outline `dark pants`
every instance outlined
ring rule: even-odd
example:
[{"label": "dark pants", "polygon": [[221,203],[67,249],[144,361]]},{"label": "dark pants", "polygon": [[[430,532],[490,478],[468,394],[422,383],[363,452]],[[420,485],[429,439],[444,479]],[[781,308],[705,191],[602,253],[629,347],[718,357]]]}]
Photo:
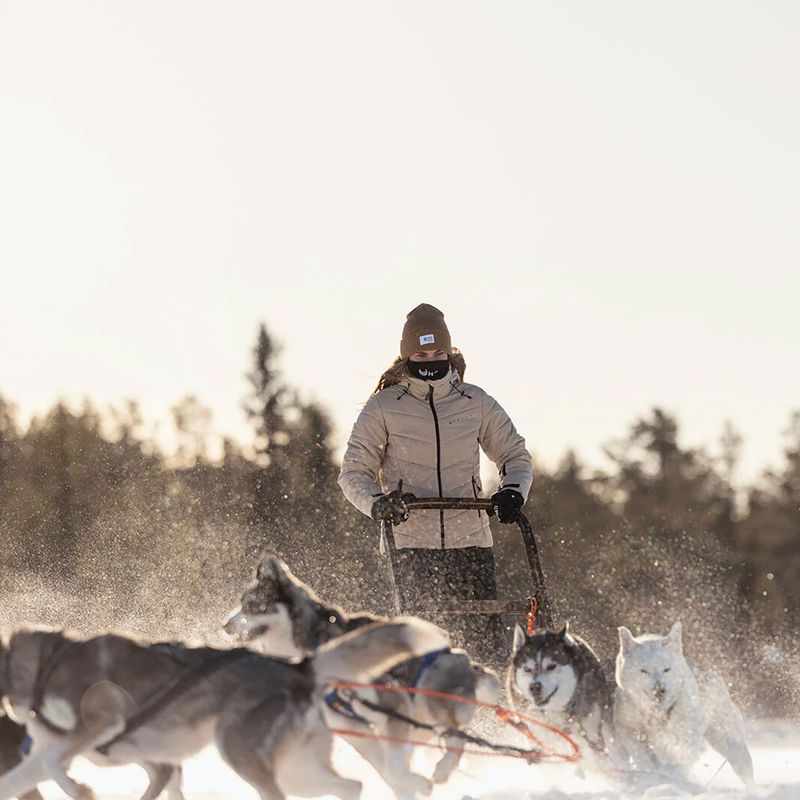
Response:
[{"label": "dark pants", "polygon": [[[497,599],[497,591],[494,554],[491,547],[466,547],[440,550],[408,548],[397,550],[395,564],[396,604],[400,610],[400,596],[404,601],[404,607],[412,608],[417,604],[428,606],[444,605],[457,608],[459,600]],[[496,667],[505,663],[508,656],[508,642],[502,621],[497,615],[471,614],[460,616],[432,614],[424,616],[451,632],[454,645],[465,649],[478,661]]]}]

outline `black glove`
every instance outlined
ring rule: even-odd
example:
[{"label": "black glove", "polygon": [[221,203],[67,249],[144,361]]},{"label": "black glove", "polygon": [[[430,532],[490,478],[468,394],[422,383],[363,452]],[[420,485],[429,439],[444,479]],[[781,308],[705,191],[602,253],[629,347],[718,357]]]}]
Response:
[{"label": "black glove", "polygon": [[410,510],[408,506],[407,501],[416,499],[414,494],[408,493],[402,493],[398,490],[395,490],[378,498],[373,504],[371,511],[371,515],[374,520],[379,522],[385,520],[391,522],[392,525],[397,526],[409,518]]},{"label": "black glove", "polygon": [[521,493],[513,489],[508,488],[504,488],[492,495],[491,498],[493,514],[489,515],[496,515],[499,521],[504,524],[512,523],[516,521],[519,512],[522,508],[525,501]]}]

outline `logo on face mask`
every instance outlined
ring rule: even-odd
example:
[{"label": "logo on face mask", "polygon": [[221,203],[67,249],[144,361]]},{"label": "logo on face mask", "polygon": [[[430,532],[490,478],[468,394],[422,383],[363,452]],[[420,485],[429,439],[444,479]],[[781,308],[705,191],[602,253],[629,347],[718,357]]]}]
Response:
[{"label": "logo on face mask", "polygon": [[445,359],[439,361],[419,362],[409,361],[408,366],[411,374],[423,380],[439,380],[447,375],[450,367],[449,360]]}]

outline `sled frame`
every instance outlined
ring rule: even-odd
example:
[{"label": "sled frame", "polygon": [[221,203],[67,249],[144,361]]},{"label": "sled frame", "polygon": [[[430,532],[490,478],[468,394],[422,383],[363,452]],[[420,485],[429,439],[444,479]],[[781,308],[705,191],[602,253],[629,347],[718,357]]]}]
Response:
[{"label": "sled frame", "polygon": [[[400,569],[398,563],[398,549],[395,542],[393,526],[388,520],[382,521],[381,528],[388,552],[391,580],[394,592],[396,613],[429,616],[509,615],[524,616],[530,611],[530,597],[536,600],[536,627],[548,629],[553,626],[553,614],[546,582],[537,544],[530,521],[520,509],[515,520],[521,535],[529,567],[532,583],[530,593],[524,602],[497,600],[461,600],[451,605],[427,605],[423,603],[409,603],[395,577]],[[470,510],[485,511],[489,516],[493,511],[492,501],[487,498],[447,498],[431,497],[410,499],[406,501],[411,513],[417,510]]]}]

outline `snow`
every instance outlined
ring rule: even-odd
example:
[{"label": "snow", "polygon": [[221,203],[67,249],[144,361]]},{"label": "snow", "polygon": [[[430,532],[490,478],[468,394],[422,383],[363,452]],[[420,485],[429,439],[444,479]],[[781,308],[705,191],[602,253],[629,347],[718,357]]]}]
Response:
[{"label": "snow", "polygon": [[[587,772],[583,775],[574,765],[554,764],[531,766],[513,759],[475,756],[464,759],[462,767],[449,783],[434,790],[431,800],[460,800],[467,797],[477,800],[633,800],[640,797],[649,800],[673,800],[690,796],[703,800],[798,800],[800,796],[800,722],[782,721],[758,721],[748,725],[749,740],[755,763],[756,788],[744,790],[727,764],[715,775],[724,761],[712,750],[697,764],[693,776],[697,785],[697,794],[673,785],[652,785],[647,787],[628,776],[615,778]],[[213,750],[207,750],[185,764],[185,788],[187,800],[256,800],[257,794],[226,767]],[[91,785],[103,800],[134,800],[146,785],[144,774],[137,767],[100,769],[78,758],[71,772],[76,778]],[[393,795],[372,770],[342,741],[337,743],[336,763],[341,773],[364,781],[363,800],[393,800]],[[54,784],[44,784],[41,791],[47,800],[61,800],[63,796]],[[418,768],[423,769],[431,758],[420,751]]]}]

